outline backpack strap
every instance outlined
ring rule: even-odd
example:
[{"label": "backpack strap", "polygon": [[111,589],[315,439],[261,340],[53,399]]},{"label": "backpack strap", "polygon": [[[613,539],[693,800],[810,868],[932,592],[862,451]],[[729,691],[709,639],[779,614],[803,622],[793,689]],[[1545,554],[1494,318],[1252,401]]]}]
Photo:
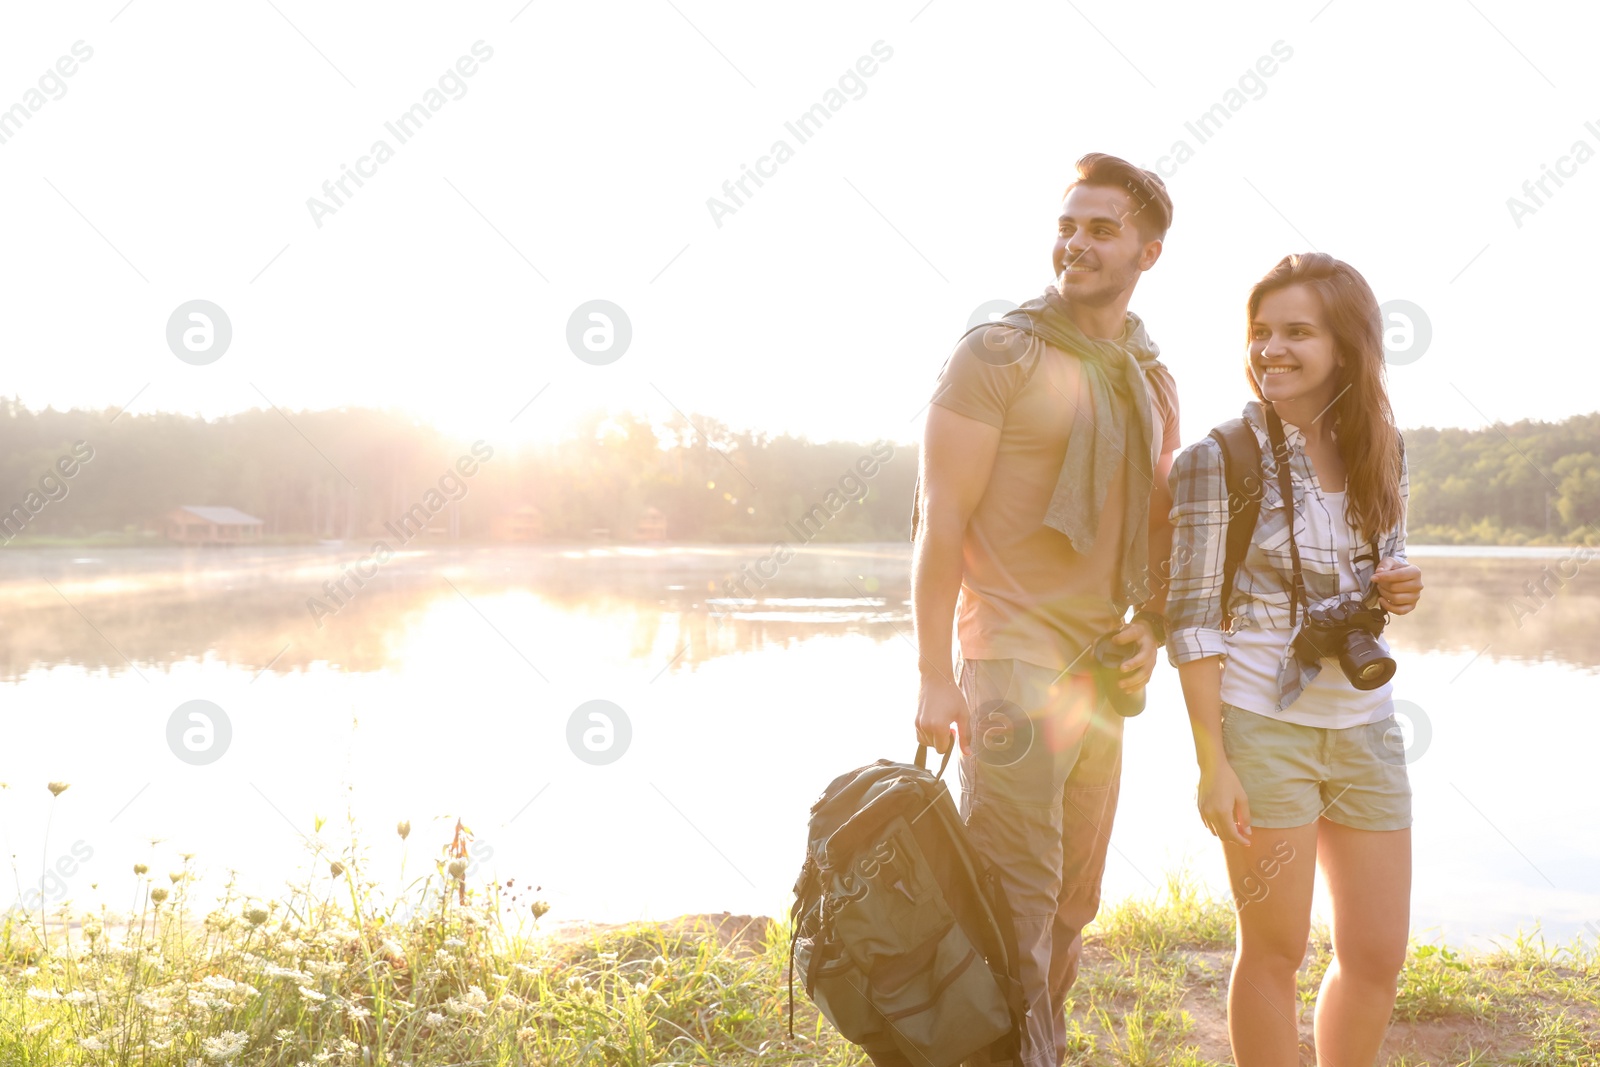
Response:
[{"label": "backpack strap", "polygon": [[1209,435],[1220,444],[1223,456],[1229,516],[1225,547],[1221,601],[1225,628],[1231,630],[1233,621],[1229,608],[1237,571],[1247,553],[1260,511],[1262,478],[1260,446],[1253,429],[1240,417],[1215,427]]},{"label": "backpack strap", "polygon": [[[927,770],[927,758],[928,746],[919,743],[916,751],[914,764],[918,769]],[[941,779],[957,743],[952,739],[951,746],[943,752],[939,768],[935,775],[935,779]]]},{"label": "backpack strap", "polygon": [[[1214,427],[1208,435],[1218,441],[1222,450],[1230,519],[1226,537],[1221,600],[1225,627],[1231,629],[1233,619],[1228,609],[1237,573],[1252,540],[1261,505],[1263,479],[1260,446],[1253,429],[1240,417]],[[1380,549],[1378,539],[1374,538],[1372,545],[1374,567],[1378,561]],[[1405,462],[1404,442],[1402,437],[1398,445],[1399,463]]]}]

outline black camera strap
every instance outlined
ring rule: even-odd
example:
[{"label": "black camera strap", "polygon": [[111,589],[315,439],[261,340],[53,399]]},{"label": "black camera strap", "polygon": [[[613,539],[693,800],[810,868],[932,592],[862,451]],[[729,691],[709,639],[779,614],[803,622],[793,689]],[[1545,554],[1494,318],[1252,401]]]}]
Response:
[{"label": "black camera strap", "polygon": [[1270,404],[1265,404],[1269,438],[1272,448],[1280,490],[1286,509],[1286,524],[1292,564],[1292,581],[1290,593],[1290,627],[1295,626],[1297,619],[1297,604],[1308,602],[1295,533],[1296,511],[1292,488],[1292,478],[1289,468],[1290,453],[1282,423],[1274,407]]}]

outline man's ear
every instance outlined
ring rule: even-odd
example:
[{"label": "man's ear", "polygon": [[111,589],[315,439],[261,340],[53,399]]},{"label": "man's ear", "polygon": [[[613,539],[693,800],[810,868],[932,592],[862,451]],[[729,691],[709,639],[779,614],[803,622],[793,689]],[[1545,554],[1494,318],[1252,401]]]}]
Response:
[{"label": "man's ear", "polygon": [[1145,244],[1140,256],[1139,265],[1141,271],[1147,271],[1152,268],[1157,261],[1163,249],[1163,243],[1161,239],[1154,239]]}]

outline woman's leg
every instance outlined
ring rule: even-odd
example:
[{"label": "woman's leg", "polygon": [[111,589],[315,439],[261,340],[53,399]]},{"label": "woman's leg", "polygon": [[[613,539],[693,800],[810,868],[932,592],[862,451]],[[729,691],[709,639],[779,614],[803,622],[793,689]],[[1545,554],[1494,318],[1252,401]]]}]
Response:
[{"label": "woman's leg", "polygon": [[1314,1019],[1318,1067],[1373,1067],[1393,1009],[1397,977],[1403,965],[1408,945],[1411,874],[1411,829],[1384,831],[1359,830],[1324,819],[1319,820],[1318,854],[1331,895],[1333,959],[1321,987]]},{"label": "woman's leg", "polygon": [[1224,843],[1238,917],[1238,943],[1228,997],[1229,1034],[1237,1067],[1297,1067],[1299,1060],[1298,1007],[1295,978],[1307,948],[1318,841],[1315,822],[1288,829],[1253,828],[1250,847]]}]

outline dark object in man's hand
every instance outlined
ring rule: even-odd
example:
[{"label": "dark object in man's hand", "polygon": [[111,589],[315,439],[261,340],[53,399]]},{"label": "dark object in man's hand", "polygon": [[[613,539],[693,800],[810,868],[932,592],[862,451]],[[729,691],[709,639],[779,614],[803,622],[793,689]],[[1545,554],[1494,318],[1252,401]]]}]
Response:
[{"label": "dark object in man's hand", "polygon": [[1100,692],[1116,712],[1125,717],[1137,716],[1145,709],[1146,697],[1144,685],[1132,691],[1121,689],[1120,682],[1125,676],[1122,669],[1125,662],[1139,652],[1139,642],[1117,643],[1114,639],[1117,631],[1103,635],[1094,642],[1091,654],[1095,661],[1095,674]]}]

